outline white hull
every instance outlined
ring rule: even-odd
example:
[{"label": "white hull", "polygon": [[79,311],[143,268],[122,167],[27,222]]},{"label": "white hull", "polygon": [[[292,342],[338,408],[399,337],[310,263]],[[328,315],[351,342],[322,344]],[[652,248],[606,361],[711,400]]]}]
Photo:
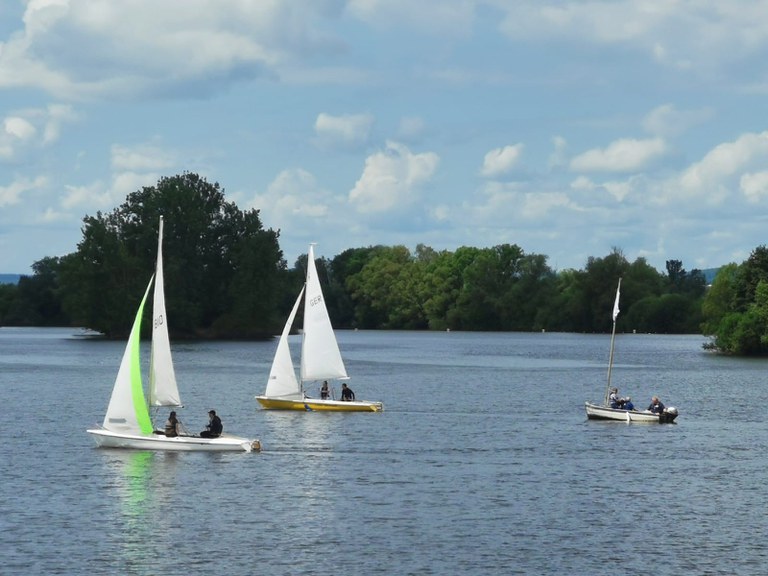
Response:
[{"label": "white hull", "polygon": [[673,407],[667,408],[662,414],[656,414],[649,411],[642,411],[615,409],[606,406],[594,404],[586,402],[585,407],[588,419],[620,421],[630,423],[672,423],[678,414],[677,409]]},{"label": "white hull", "polygon": [[90,429],[86,431],[91,434],[99,447],[114,448],[121,448],[145,450],[184,451],[242,451],[249,452],[260,450],[260,441],[224,434],[217,438],[205,438],[189,436],[167,437],[161,434],[150,436],[118,433],[103,429]]}]

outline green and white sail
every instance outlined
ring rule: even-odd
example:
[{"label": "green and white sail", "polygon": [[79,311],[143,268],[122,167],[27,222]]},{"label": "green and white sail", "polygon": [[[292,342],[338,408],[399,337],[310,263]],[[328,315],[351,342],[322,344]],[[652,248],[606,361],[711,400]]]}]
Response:
[{"label": "green and white sail", "polygon": [[116,379],[111,397],[103,423],[103,428],[115,432],[134,434],[152,434],[153,429],[144,394],[142,382],[140,354],[140,336],[143,310],[154,278],[151,278],[142,299],[132,327]]}]

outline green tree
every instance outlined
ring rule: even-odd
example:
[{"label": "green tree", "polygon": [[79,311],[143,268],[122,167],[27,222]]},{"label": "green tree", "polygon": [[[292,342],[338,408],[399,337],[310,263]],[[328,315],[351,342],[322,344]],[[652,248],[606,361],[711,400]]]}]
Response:
[{"label": "green tree", "polygon": [[420,281],[421,273],[409,250],[402,245],[389,248],[380,247],[358,273],[349,279],[348,283],[353,301],[360,307],[355,321],[362,327],[385,328],[389,329],[402,328],[422,328],[427,326],[426,318],[418,295],[420,291],[417,285]]},{"label": "green tree", "polygon": [[[612,324],[611,311],[613,307],[618,280],[626,275],[629,269],[629,263],[620,249],[614,247],[610,254],[603,258],[589,258],[586,265],[585,274],[577,276],[580,281],[580,298],[586,312],[585,317],[587,324],[583,327],[583,331],[594,332],[607,332],[611,330]],[[629,307],[629,301],[636,298],[631,287],[627,289],[626,282],[622,286],[621,310],[626,311]]]},{"label": "green tree", "polygon": [[705,333],[713,337],[713,341],[704,346],[729,354],[744,355],[768,355],[768,249],[763,245],[755,249],[747,260],[740,265],[732,264],[721,268],[703,302],[704,321],[702,326]]},{"label": "green tree", "polygon": [[718,328],[726,316],[735,310],[737,298],[736,289],[736,281],[739,270],[739,266],[733,262],[720,268],[704,298],[702,305],[703,322],[702,327],[703,334],[714,335],[718,332]]},{"label": "green tree", "polygon": [[109,214],[84,217],[83,238],[75,253],[65,258],[61,268],[65,309],[85,326],[112,336],[121,336],[126,333],[140,296],[153,270],[156,253],[158,223],[161,215],[165,217],[164,254],[166,300],[173,336],[248,336],[275,331],[278,277],[285,266],[277,241],[278,232],[264,230],[256,210],[241,212],[234,204],[226,202],[218,183],[211,184],[196,174],[185,173],[159,180],[156,186],[143,188],[129,195],[126,202]]}]

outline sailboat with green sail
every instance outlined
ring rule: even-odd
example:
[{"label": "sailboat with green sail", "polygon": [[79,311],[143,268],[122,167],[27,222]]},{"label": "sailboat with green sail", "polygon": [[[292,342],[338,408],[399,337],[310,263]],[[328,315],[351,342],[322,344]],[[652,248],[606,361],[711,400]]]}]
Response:
[{"label": "sailboat with green sail", "polygon": [[[150,279],[138,309],[125,349],[104,420],[100,427],[86,430],[100,447],[179,451],[251,451],[260,449],[259,441],[223,433],[214,439],[190,435],[168,437],[163,433],[156,432],[149,411],[149,407],[181,407],[181,401],[172,358],[165,305],[162,249],[163,221],[161,216],[159,227],[157,257],[155,273]],[[149,382],[149,400],[145,396],[141,369],[140,338],[143,311],[153,284],[153,323]]]}]

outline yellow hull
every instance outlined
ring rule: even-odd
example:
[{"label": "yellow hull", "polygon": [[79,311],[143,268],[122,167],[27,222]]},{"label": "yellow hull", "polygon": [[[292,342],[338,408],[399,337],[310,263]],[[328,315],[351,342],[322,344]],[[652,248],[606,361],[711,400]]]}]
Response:
[{"label": "yellow hull", "polygon": [[383,410],[383,404],[380,402],[356,401],[346,402],[334,400],[329,400],[307,399],[301,401],[294,400],[269,398],[262,396],[255,397],[264,409],[284,410],[307,411],[361,412],[379,412]]}]

